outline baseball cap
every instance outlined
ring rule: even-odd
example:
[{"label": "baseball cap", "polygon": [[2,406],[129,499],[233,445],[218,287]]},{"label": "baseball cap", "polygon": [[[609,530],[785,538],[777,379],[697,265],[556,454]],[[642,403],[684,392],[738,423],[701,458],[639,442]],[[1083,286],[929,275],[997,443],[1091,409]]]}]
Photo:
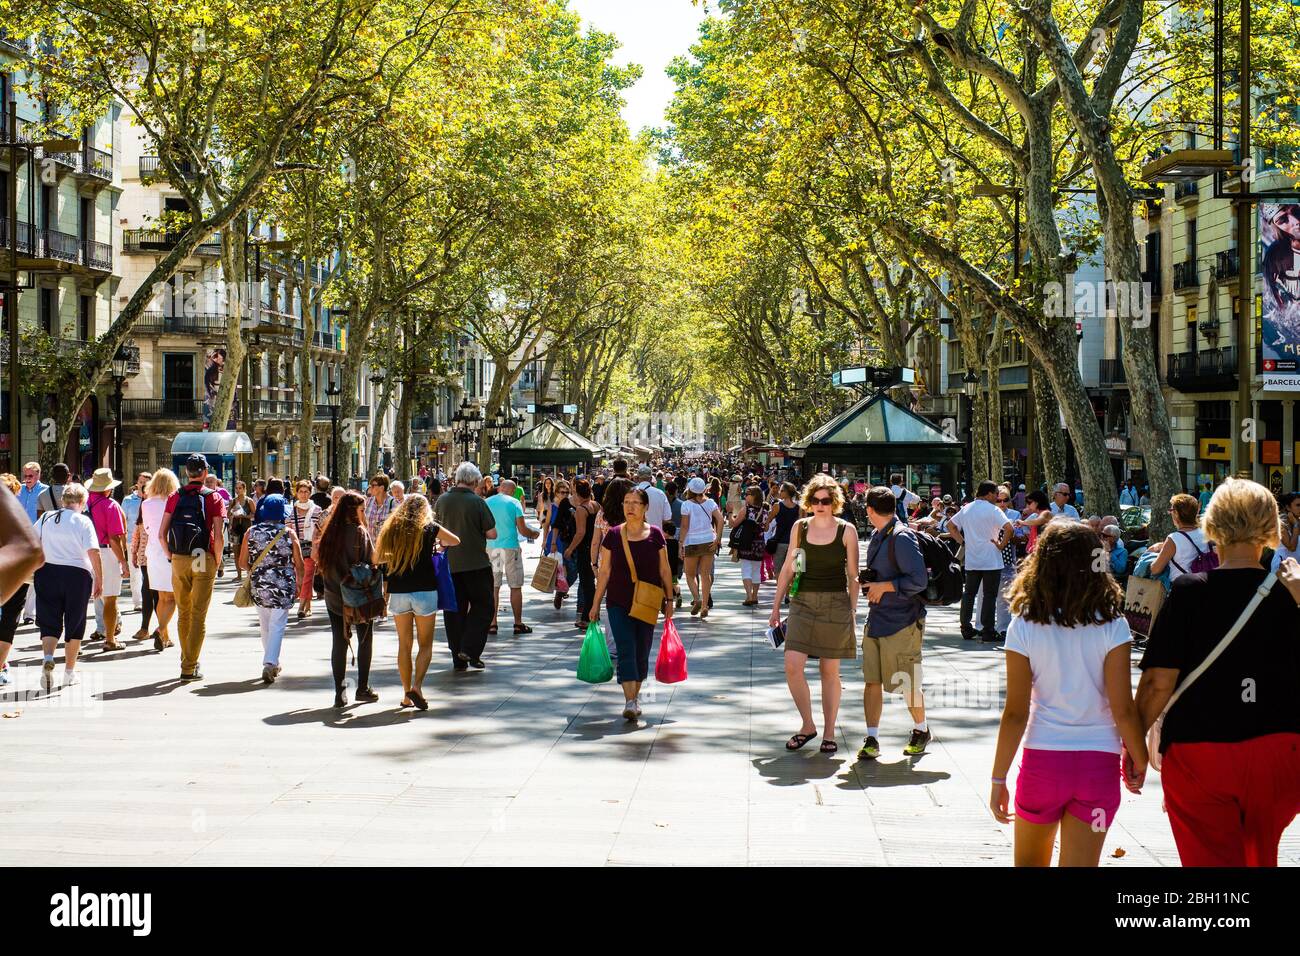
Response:
[{"label": "baseball cap", "polygon": [[692,494],[699,494],[704,492],[706,486],[704,480],[697,476],[690,479],[687,485],[687,491]]},{"label": "baseball cap", "polygon": [[1018,485],[1018,490],[1022,491],[1026,490],[1026,486],[1023,484]]},{"label": "baseball cap", "polygon": [[643,464],[638,467],[637,472],[638,476],[652,477],[653,471],[649,464]]},{"label": "baseball cap", "polygon": [[289,506],[286,498],[279,494],[270,494],[263,497],[258,503],[255,516],[257,521],[267,521],[281,523],[286,520]]},{"label": "baseball cap", "polygon": [[209,464],[205,456],[200,453],[195,453],[188,456],[185,463],[187,469],[192,469],[196,470],[209,468]]}]

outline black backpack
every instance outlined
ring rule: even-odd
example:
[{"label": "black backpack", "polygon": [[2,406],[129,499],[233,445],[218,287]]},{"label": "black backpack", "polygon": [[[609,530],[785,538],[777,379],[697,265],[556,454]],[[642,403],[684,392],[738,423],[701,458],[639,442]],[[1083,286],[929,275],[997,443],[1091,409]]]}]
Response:
[{"label": "black backpack", "polygon": [[555,530],[561,541],[568,542],[572,541],[577,531],[573,507],[567,508],[557,508],[557,514]]},{"label": "black backpack", "polygon": [[207,496],[216,493],[210,489],[203,488],[198,493],[182,490],[172,513],[172,519],[167,531],[167,542],[170,553],[174,555],[191,555],[199,551],[207,551],[210,545],[210,541],[205,512]]},{"label": "black backpack", "polygon": [[[918,596],[926,606],[948,606],[961,601],[964,587],[964,578],[961,564],[944,542],[925,531],[912,530],[926,567],[929,580],[926,589]],[[891,551],[890,558],[897,564],[894,553],[894,536],[891,532],[889,543]]]},{"label": "black backpack", "polygon": [[741,523],[731,530],[729,538],[729,547],[738,551],[747,552],[752,551],[758,531],[758,524],[751,519],[747,517]]}]

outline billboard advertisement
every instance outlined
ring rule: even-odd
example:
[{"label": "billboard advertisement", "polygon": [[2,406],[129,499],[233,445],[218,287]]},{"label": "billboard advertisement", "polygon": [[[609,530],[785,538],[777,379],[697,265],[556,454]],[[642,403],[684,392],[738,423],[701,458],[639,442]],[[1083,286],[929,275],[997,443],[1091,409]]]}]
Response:
[{"label": "billboard advertisement", "polygon": [[1259,206],[1259,232],[1261,247],[1262,302],[1261,307],[1261,373],[1264,391],[1300,390],[1300,204],[1262,202]]}]

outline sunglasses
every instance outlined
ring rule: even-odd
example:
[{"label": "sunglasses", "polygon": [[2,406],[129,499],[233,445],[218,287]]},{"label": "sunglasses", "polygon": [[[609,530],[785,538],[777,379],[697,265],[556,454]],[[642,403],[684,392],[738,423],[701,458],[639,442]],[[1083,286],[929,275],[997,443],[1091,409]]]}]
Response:
[{"label": "sunglasses", "polygon": [[1010,499],[1008,498],[1000,498],[996,499],[999,504],[1005,503],[1009,503]]},{"label": "sunglasses", "polygon": [[833,504],[833,498],[818,497],[811,499],[811,503],[814,507],[819,506],[829,506]]}]

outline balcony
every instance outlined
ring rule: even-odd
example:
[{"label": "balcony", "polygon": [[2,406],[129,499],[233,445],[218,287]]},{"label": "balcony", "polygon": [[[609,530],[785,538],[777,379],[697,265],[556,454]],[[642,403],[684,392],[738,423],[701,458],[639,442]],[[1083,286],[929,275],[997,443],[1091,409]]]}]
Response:
[{"label": "balcony", "polygon": [[1126,372],[1122,360],[1118,358],[1104,358],[1099,360],[1099,380],[1101,387],[1106,388],[1118,385],[1126,385]]},{"label": "balcony", "polygon": [[1174,198],[1176,202],[1194,201],[1198,198],[1199,188],[1197,180],[1180,180],[1174,183]]},{"label": "balcony", "polygon": [[1174,275],[1173,286],[1176,292],[1187,292],[1199,290],[1199,273],[1195,259],[1173,264],[1173,270]]},{"label": "balcony", "polygon": [[[140,181],[146,183],[170,182],[170,174],[159,156],[142,155],[139,160],[138,172]],[[179,165],[179,174],[188,179],[195,177],[196,173],[194,166],[188,161],[182,161]]]},{"label": "balcony", "polygon": [[[29,265],[19,264],[20,269],[29,269],[34,272],[51,271],[51,263],[61,263],[83,266],[91,272],[111,273],[113,266],[111,245],[88,239],[79,239],[76,235],[48,229],[33,228],[31,224],[19,220],[16,241],[18,254],[36,260],[48,260],[48,262]],[[9,219],[0,217],[0,249],[7,249],[9,244]]]},{"label": "balcony", "polygon": [[1173,388],[1186,392],[1226,391],[1237,387],[1237,363],[1235,346],[1179,353],[1168,354],[1168,371],[1167,382]]},{"label": "balcony", "polygon": [[282,400],[254,400],[252,409],[255,420],[297,421],[301,414],[302,403],[298,401]]},{"label": "balcony", "polygon": [[1215,256],[1215,278],[1221,281],[1237,277],[1239,273],[1239,257],[1238,250],[1234,248],[1229,250],[1217,252]]},{"label": "balcony", "polygon": [[[131,254],[155,254],[169,252],[175,248],[182,234],[178,232],[170,232],[159,230],[136,229],[123,231],[123,252]],[[219,257],[221,253],[221,242],[219,233],[199,244],[192,255],[202,257]]]},{"label": "balcony", "polygon": [[123,418],[125,422],[139,421],[176,420],[190,422],[199,421],[203,416],[203,402],[196,399],[167,398],[163,399],[123,399]]},{"label": "balcony", "polygon": [[78,175],[83,178],[107,182],[111,182],[113,175],[113,158],[111,153],[86,145],[79,156],[79,162],[75,169]]},{"label": "balcony", "polygon": [[1144,208],[1145,214],[1147,219],[1159,219],[1162,213],[1162,201],[1158,199],[1144,199]]},{"label": "balcony", "polygon": [[228,317],[221,314],[200,314],[177,316],[171,316],[158,312],[144,312],[133,328],[135,334],[155,336],[165,334],[175,334],[202,338],[225,337],[228,325]]},{"label": "balcony", "polygon": [[112,272],[113,266],[112,249],[111,245],[89,239],[81,239],[82,249],[82,262],[90,270],[102,272]]}]

